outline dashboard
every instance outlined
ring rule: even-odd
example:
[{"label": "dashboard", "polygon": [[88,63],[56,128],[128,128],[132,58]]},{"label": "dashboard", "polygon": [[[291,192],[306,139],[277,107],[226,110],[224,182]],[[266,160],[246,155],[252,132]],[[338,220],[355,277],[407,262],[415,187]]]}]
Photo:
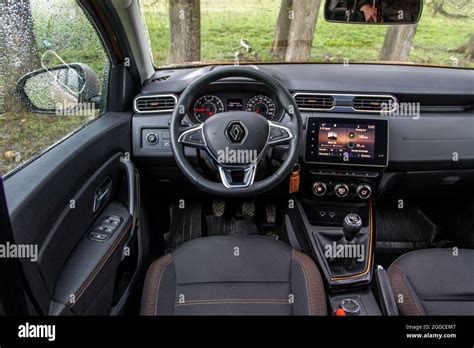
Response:
[{"label": "dashboard", "polygon": [[[315,116],[318,120],[315,132],[323,131],[321,137],[309,143],[307,138],[303,140],[300,158],[310,167],[319,169],[322,165],[343,166],[344,153],[348,153],[351,165],[365,167],[371,164],[390,172],[458,170],[469,169],[474,166],[474,70],[421,67],[416,66],[352,64],[346,67],[335,64],[275,64],[256,67],[280,80],[302,105],[300,109],[305,127],[305,136],[312,123],[308,121]],[[135,109],[132,123],[134,156],[151,165],[174,165],[169,138],[169,122],[174,104],[182,91],[198,77],[220,67],[210,66],[157,71],[154,77],[143,85],[135,100],[140,102]],[[190,104],[187,114],[191,123],[199,124],[209,117],[218,117],[219,113],[239,109],[250,109],[262,113],[270,120],[283,122],[284,110],[271,90],[252,80],[241,78],[232,78],[213,83],[200,93]],[[350,95],[392,95],[401,103],[419,103],[419,115],[415,117],[398,114],[383,116],[376,112],[354,112]],[[309,108],[304,104],[323,96],[333,96],[336,100],[335,107],[325,111]],[[366,134],[357,143],[340,137],[347,129],[349,133]],[[156,100],[163,101],[156,112],[148,111],[148,107],[155,107]],[[308,153],[308,144],[316,149],[314,153]],[[364,119],[373,120],[367,125],[361,125]],[[378,120],[384,120],[385,125],[377,125]],[[453,154],[458,154],[457,161],[453,160]],[[336,119],[338,122],[328,121],[323,119]],[[385,159],[376,159],[380,155],[384,155]]]},{"label": "dashboard", "polygon": [[[388,65],[350,65],[345,67],[337,64],[275,64],[256,67],[280,80],[295,98],[303,118],[304,130],[300,153],[301,176],[300,191],[306,198],[332,200],[366,200],[376,195],[418,196],[433,192],[439,195],[462,195],[474,185],[474,70]],[[147,174],[157,183],[163,182],[163,189],[169,189],[170,182],[176,182],[175,190],[186,184],[180,181],[170,144],[169,124],[171,115],[180,95],[196,78],[220,67],[204,67],[158,71],[141,89],[134,101],[134,114],[132,120],[132,139],[133,155],[138,164],[147,168]],[[252,80],[242,78],[223,79],[208,86],[191,102],[187,111],[188,122],[198,124],[210,117],[219,117],[220,113],[233,110],[251,110],[262,113],[267,119],[284,123],[285,112],[272,90]],[[371,110],[383,96],[393,96],[400,103],[418,103],[420,113],[414,117],[396,113],[385,115]],[[194,149],[186,149],[187,156],[197,168],[202,161]],[[275,158],[285,158],[285,148],[276,147],[271,155]],[[280,189],[284,194],[289,191],[285,183]],[[332,97],[335,105],[325,102]],[[317,107],[311,107],[317,100],[321,102]],[[369,98],[363,101],[356,96],[364,96]],[[361,106],[367,111],[355,110]]]}]

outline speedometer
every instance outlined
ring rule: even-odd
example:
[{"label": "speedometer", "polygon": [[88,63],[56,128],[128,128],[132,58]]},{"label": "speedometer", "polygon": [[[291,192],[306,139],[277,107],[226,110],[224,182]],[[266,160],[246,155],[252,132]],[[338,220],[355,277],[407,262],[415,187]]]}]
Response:
[{"label": "speedometer", "polygon": [[203,122],[208,118],[216,114],[224,112],[224,105],[221,99],[216,96],[212,95],[206,95],[201,97],[196,101],[194,105],[193,112],[195,117],[198,121]]},{"label": "speedometer", "polygon": [[274,100],[267,96],[263,95],[258,95],[251,98],[248,102],[246,106],[246,111],[250,111],[258,113],[266,118],[271,120],[275,117],[277,108]]}]

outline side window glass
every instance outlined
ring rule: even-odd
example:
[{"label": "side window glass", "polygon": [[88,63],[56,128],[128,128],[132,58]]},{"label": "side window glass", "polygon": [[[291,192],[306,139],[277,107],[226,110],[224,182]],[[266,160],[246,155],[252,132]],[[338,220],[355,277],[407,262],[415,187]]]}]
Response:
[{"label": "side window glass", "polygon": [[108,57],[99,36],[91,22],[77,2],[73,0],[0,0],[0,177],[34,158],[42,152],[73,132],[103,114],[105,102],[101,98],[103,87],[107,85]]}]

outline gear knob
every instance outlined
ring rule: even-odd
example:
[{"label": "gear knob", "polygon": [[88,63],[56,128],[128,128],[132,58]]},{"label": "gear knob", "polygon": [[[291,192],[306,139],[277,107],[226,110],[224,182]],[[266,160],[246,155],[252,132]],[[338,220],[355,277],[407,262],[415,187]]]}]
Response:
[{"label": "gear knob", "polygon": [[360,231],[362,227],[362,221],[361,217],[357,214],[353,213],[347,214],[343,221],[343,231],[345,239],[350,242],[351,241],[357,236]]}]

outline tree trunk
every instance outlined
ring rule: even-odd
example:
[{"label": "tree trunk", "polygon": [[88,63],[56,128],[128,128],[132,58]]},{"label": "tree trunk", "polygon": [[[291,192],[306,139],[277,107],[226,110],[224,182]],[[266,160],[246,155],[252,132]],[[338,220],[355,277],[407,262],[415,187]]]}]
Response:
[{"label": "tree trunk", "polygon": [[170,41],[168,59],[168,64],[177,64],[189,62],[200,61],[200,0],[169,0]]},{"label": "tree trunk", "polygon": [[15,113],[20,111],[24,108],[16,96],[16,84],[19,78],[25,74],[39,68],[40,62],[36,47],[36,42],[30,4],[29,0],[7,0],[0,5],[0,46],[3,53],[3,57],[0,56],[0,90],[3,90],[3,106],[0,100],[0,107],[4,106],[2,111]]},{"label": "tree trunk", "polygon": [[275,32],[272,45],[271,54],[274,58],[280,59],[284,59],[286,53],[288,42],[288,38],[290,27],[291,22],[293,18],[292,10],[293,4],[293,0],[282,0],[280,10],[275,29]]},{"label": "tree trunk", "polygon": [[305,62],[309,61],[310,57],[311,48],[320,7],[320,0],[298,0],[293,3],[294,18],[291,22],[288,38],[288,45],[285,57],[285,60],[291,62]]},{"label": "tree trunk", "polygon": [[414,38],[416,33],[417,25],[403,25],[389,26],[385,38],[384,44],[381,51],[380,60],[383,61],[397,61],[404,62],[408,61]]},{"label": "tree trunk", "polygon": [[451,51],[453,52],[460,53],[464,54],[467,58],[472,59],[470,58],[474,57],[474,34],[472,34],[470,38],[466,44],[454,50]]},{"label": "tree trunk", "polygon": [[442,8],[443,6],[443,2],[438,0],[433,0],[432,4],[433,10],[432,16],[433,18],[437,16],[439,12]]}]

